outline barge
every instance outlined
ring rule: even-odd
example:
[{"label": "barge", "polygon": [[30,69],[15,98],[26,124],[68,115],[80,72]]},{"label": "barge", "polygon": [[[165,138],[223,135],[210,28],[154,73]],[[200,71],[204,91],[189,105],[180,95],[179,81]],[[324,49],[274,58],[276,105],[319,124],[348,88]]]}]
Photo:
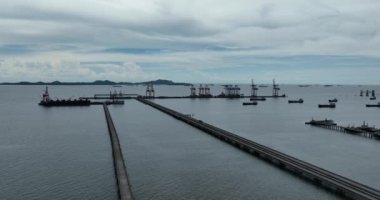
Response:
[{"label": "barge", "polygon": [[43,106],[49,107],[54,106],[89,106],[91,105],[91,101],[87,99],[78,99],[70,100],[72,99],[64,100],[66,99],[58,100],[60,99],[54,100],[52,100],[49,95],[48,88],[47,86],[42,96],[42,100],[40,101],[38,105]]}]

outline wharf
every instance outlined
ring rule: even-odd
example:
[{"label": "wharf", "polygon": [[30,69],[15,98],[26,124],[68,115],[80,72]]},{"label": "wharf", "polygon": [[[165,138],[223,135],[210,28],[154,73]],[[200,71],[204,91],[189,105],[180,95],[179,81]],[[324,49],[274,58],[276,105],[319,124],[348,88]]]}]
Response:
[{"label": "wharf", "polygon": [[346,127],[337,125],[333,120],[329,120],[325,119],[326,120],[312,120],[309,122],[305,122],[305,124],[306,124],[323,128],[345,133],[362,136],[365,137],[377,139],[380,139],[380,129],[375,129],[377,128],[370,127],[364,123],[362,126],[354,127],[355,126],[350,127],[348,126]]},{"label": "wharf", "polygon": [[132,194],[125,163],[121,149],[118,136],[109,111],[107,105],[103,104],[106,120],[109,132],[111,142],[113,159],[114,163],[115,174],[117,182],[119,198],[122,200],[132,200],[134,199]]},{"label": "wharf", "polygon": [[[142,96],[136,98],[151,99],[186,99],[184,98],[199,99],[219,98],[232,99],[237,99],[248,98],[252,98],[252,96],[222,96],[216,95],[218,96],[164,96],[146,97]],[[283,98],[287,97],[284,95],[280,95],[282,96],[255,96],[255,98]]]},{"label": "wharf", "polygon": [[124,105],[124,101],[118,100],[114,100],[110,101],[93,101],[89,104],[94,105],[104,105],[102,104],[111,105]]},{"label": "wharf", "polygon": [[242,137],[235,134],[211,125],[200,120],[191,117],[157,104],[145,99],[137,98],[137,100],[161,111],[196,128],[197,128],[211,135],[248,153],[252,154],[273,164],[285,170],[289,171],[318,185],[333,191],[342,196],[353,199],[368,200],[380,200],[380,191],[370,187],[333,173],[280,152]]}]

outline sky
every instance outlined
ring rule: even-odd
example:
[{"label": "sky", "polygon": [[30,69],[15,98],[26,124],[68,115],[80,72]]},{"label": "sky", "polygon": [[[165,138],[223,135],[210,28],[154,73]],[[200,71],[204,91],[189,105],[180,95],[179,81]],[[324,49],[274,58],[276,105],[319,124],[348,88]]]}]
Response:
[{"label": "sky", "polygon": [[31,81],[85,81],[104,80],[137,82],[158,79],[169,79],[174,81],[196,83],[250,83],[252,78],[258,83],[267,83],[274,79],[281,83],[360,84],[380,84],[380,0],[285,0],[281,1],[269,0],[95,0],[2,0],[0,10],[0,82]]}]

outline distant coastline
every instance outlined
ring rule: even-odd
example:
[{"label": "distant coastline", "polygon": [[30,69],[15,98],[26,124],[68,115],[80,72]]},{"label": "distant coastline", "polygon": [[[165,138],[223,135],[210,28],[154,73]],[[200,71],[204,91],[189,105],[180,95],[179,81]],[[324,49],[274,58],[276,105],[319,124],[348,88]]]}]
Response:
[{"label": "distant coastline", "polygon": [[35,82],[22,81],[20,82],[6,82],[0,83],[0,85],[144,85],[150,83],[156,85],[175,85],[190,86],[193,84],[187,83],[180,83],[174,82],[170,80],[159,79],[157,80],[141,82],[117,82],[106,80],[98,80],[91,82],[62,82],[58,81],[48,82],[41,82],[43,81]]}]

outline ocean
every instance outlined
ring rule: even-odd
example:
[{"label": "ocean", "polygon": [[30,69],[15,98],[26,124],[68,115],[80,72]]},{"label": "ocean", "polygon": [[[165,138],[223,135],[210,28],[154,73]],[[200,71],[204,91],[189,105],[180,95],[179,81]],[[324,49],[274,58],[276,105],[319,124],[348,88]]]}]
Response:
[{"label": "ocean", "polygon": [[[216,139],[157,110],[133,100],[126,100],[124,105],[113,105],[109,106],[120,140],[134,196],[138,199],[307,199],[339,199],[339,197],[304,180],[277,168]],[[0,86],[0,178],[0,199],[118,199],[109,138],[102,106],[49,108],[37,106],[44,86]],[[380,92],[380,86],[338,86],[326,87],[319,85],[313,85],[309,87],[299,87],[295,85],[281,85],[280,94],[285,93],[288,98],[268,99],[255,106],[242,106],[243,99],[156,99],[155,102],[204,121],[336,173],[376,188],[380,189],[378,170],[380,166],[380,158],[376,155],[380,148],[380,141],[304,125],[312,119],[332,119],[342,125],[359,125],[364,122],[380,127],[379,108],[366,108],[365,103],[378,103],[360,95],[360,90],[373,89]],[[125,86],[118,88],[107,86],[48,86],[52,98],[75,98],[81,96],[91,96],[97,93],[108,93],[115,90],[130,93],[144,94],[145,86]],[[155,86],[156,96],[179,96],[188,95],[191,90],[187,86]],[[316,107],[320,103],[324,103],[333,98],[338,98],[337,108],[333,109]],[[259,88],[258,95],[271,95],[271,87]],[[210,92],[216,95],[224,89],[219,85],[213,85]],[[288,99],[304,99],[304,104],[287,104]],[[249,85],[241,85],[242,93],[250,95]]]}]

